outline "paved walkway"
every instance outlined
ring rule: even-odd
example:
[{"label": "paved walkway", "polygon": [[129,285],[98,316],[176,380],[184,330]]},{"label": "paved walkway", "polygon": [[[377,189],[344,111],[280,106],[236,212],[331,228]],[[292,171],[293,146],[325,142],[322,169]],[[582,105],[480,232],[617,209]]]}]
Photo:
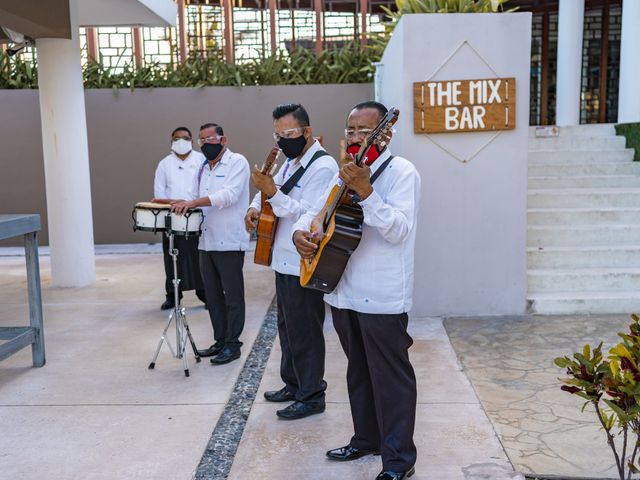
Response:
[{"label": "paved walkway", "polygon": [[[253,265],[248,254],[245,270],[247,290],[247,320],[242,361],[214,368],[206,361],[196,365],[190,355],[191,378],[183,377],[181,363],[163,350],[154,372],[146,369],[167,316],[157,308],[162,300],[163,272],[160,254],[132,254],[98,255],[96,284],[82,289],[51,289],[49,278],[49,258],[41,257],[47,357],[47,365],[41,369],[31,369],[28,349],[0,363],[0,478],[13,480],[58,479],[192,479],[206,448],[223,440],[211,436],[224,409],[274,295],[272,271]],[[500,480],[523,478],[515,474],[483,408],[460,365],[439,319],[413,319],[409,326],[415,341],[410,353],[418,378],[418,418],[415,438],[418,448],[417,480],[493,479]],[[238,480],[281,478],[318,479],[332,478],[373,479],[381,468],[379,456],[344,464],[326,461],[325,450],[347,443],[352,431],[345,381],[346,361],[330,322],[326,323],[328,407],[324,414],[293,422],[279,421],[274,412],[280,406],[266,403],[261,395],[265,389],[279,388],[278,365],[280,354],[276,341],[228,478]],[[24,258],[3,256],[0,260],[0,325],[16,325],[27,322]],[[210,344],[211,330],[206,313],[191,291],[185,295],[189,322],[199,347]]]}]

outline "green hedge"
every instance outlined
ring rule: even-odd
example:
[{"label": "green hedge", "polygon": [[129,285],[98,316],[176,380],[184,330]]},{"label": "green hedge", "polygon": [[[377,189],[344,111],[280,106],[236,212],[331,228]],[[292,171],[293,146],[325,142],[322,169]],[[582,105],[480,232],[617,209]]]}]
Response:
[{"label": "green hedge", "polygon": [[634,161],[640,161],[640,123],[627,123],[625,124],[619,124],[615,126],[617,135],[623,135],[626,139],[626,147],[635,149]]},{"label": "green hedge", "polygon": [[[138,68],[126,63],[117,73],[100,62],[87,63],[83,69],[84,88],[150,88],[173,87],[242,86],[312,84],[368,83],[372,81],[374,70],[373,63],[379,59],[373,49],[350,43],[340,48],[329,48],[317,55],[307,49],[299,48],[287,55],[281,53],[234,64],[225,64],[221,52],[210,51],[207,57],[191,56],[185,64],[175,67],[154,63]],[[37,88],[37,68],[35,62],[23,60],[20,56],[10,57],[4,53],[0,53],[0,89],[28,89]]]}]

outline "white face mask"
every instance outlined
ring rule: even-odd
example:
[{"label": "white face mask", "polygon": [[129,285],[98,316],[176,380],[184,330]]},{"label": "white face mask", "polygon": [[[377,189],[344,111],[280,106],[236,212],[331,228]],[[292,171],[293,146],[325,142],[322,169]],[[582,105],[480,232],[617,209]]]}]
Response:
[{"label": "white face mask", "polygon": [[172,149],[176,154],[181,155],[185,155],[189,153],[192,149],[192,143],[189,141],[183,139],[179,139],[172,142]]}]

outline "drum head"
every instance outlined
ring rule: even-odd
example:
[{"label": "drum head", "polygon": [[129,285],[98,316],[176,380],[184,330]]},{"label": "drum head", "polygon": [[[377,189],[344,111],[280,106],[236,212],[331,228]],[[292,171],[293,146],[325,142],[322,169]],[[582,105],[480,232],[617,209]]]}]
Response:
[{"label": "drum head", "polygon": [[138,202],[140,203],[136,203],[135,208],[138,208],[152,210],[170,210],[171,206],[172,205],[150,202]]}]

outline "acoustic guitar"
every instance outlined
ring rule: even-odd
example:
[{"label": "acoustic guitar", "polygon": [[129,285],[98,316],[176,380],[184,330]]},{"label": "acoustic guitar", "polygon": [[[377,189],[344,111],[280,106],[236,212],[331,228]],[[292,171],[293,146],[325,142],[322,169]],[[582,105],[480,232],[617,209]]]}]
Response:
[{"label": "acoustic guitar", "polygon": [[[267,266],[271,265],[273,246],[278,222],[278,218],[274,213],[265,193],[261,192],[261,210],[256,229],[257,237],[257,241],[254,256],[254,263]],[[261,171],[262,174],[269,174],[273,170],[276,158],[280,150],[278,147],[273,147],[266,159]]]},{"label": "acoustic guitar", "polygon": [[[363,212],[352,192],[342,182],[338,185],[334,186],[323,208],[315,218],[311,228],[311,233],[318,236],[314,239],[319,247],[309,259],[301,259],[300,284],[304,287],[311,288],[327,293],[332,292],[338,284],[350,257],[358,246],[361,238],[364,216]],[[353,161],[360,167],[365,160],[368,150],[375,145],[385,146],[390,138],[389,134],[399,115],[398,108],[392,108],[363,142]]]}]

